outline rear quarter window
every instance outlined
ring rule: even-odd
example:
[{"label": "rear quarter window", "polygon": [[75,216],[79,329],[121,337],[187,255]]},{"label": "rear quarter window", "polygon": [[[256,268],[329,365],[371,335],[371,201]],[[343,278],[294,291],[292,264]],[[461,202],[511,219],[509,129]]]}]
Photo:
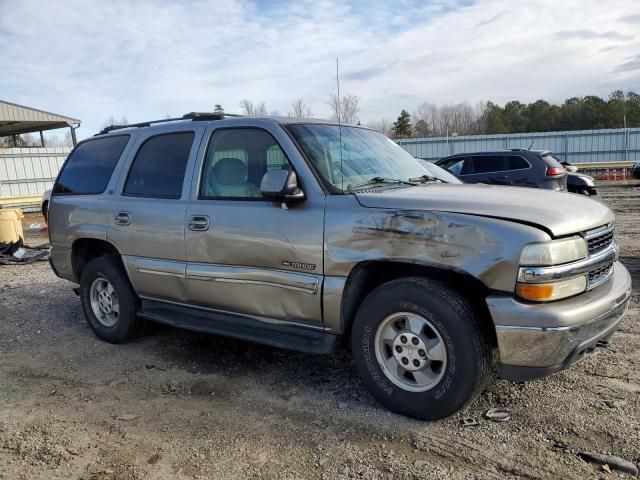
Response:
[{"label": "rear quarter window", "polygon": [[542,158],[548,168],[563,168],[562,163],[551,154],[546,154],[542,156]]},{"label": "rear quarter window", "polygon": [[53,195],[85,194],[83,195],[100,194],[104,192],[115,167],[129,139],[129,135],[118,135],[86,141],[77,146],[70,155],[65,163],[53,189]]},{"label": "rear quarter window", "polygon": [[508,159],[508,168],[509,170],[513,170],[526,169],[530,167],[529,163],[522,157],[520,156],[509,156]]}]

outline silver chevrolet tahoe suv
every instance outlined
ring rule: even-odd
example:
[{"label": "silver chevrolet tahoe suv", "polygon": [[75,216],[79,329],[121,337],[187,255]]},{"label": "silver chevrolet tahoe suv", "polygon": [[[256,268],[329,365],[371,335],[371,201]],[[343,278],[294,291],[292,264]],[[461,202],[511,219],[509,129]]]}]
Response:
[{"label": "silver chevrolet tahoe suv", "polygon": [[177,119],[110,128],[79,144],[69,156],[55,183],[49,210],[52,267],[58,276],[79,284],[80,300],[88,323],[100,339],[116,343],[131,340],[143,320],[306,352],[329,353],[346,342],[365,386],[380,403],[395,412],[421,419],[439,419],[457,412],[476,397],[497,370],[501,378],[521,382],[564,369],[608,342],[627,308],[631,287],[630,275],[619,261],[612,211],[599,202],[571,194],[522,188],[463,184],[421,164],[383,134],[361,127],[290,118],[255,118],[193,113]]}]

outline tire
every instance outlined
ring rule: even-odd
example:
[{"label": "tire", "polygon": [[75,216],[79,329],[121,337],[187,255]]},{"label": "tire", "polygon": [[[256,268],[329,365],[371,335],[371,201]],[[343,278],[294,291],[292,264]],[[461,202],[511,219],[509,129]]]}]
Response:
[{"label": "tire", "polygon": [[591,194],[589,190],[585,188],[586,189],[582,189],[579,193],[585,196],[591,196]]},{"label": "tire", "polygon": [[[140,322],[137,316],[139,301],[122,267],[117,260],[109,256],[100,256],[90,261],[82,270],[80,281],[80,298],[85,317],[93,331],[100,339],[112,343],[124,343],[134,338],[139,328]],[[100,298],[102,290],[107,293]],[[100,317],[97,313],[101,313]]]},{"label": "tire", "polygon": [[[392,281],[377,288],[368,295],[358,310],[352,329],[351,342],[355,365],[368,391],[384,406],[394,412],[421,420],[435,420],[447,417],[462,409],[479,395],[491,377],[492,351],[490,343],[477,314],[462,296],[442,283],[427,278],[410,277]],[[417,343],[412,354],[407,346],[414,341],[413,336],[427,346],[427,360],[419,370],[402,376],[388,372],[405,360],[396,350],[400,346],[410,364],[424,361],[423,352],[414,350],[423,344]],[[408,327],[422,324],[422,333],[416,335]],[[404,345],[396,342],[402,339],[403,332],[412,336]],[[386,344],[381,348],[375,348],[379,340]],[[390,339],[394,334],[396,338],[390,346]]]}]

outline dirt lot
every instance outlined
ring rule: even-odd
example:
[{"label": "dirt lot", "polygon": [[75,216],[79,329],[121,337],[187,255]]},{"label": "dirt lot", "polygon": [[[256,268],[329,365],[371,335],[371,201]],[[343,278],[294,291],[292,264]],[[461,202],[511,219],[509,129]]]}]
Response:
[{"label": "dirt lot", "polygon": [[[364,392],[346,352],[332,357],[307,355],[156,326],[131,344],[117,346],[98,341],[86,324],[71,284],[55,277],[46,263],[0,268],[0,478],[15,479],[75,478],[92,479],[200,478],[457,478],[615,478],[619,475],[583,461],[576,453],[586,451],[614,454],[639,464],[640,460],[640,290],[640,185],[628,184],[603,188],[601,197],[617,211],[622,260],[632,272],[636,287],[628,316],[613,340],[613,345],[567,371],[528,385],[497,382],[474,404],[458,416],[436,423],[417,422],[389,413]],[[482,417],[486,409],[498,406],[507,408],[513,417],[507,423],[494,423]],[[477,420],[476,426],[461,426],[463,417]],[[43,238],[30,238],[33,245]]]}]

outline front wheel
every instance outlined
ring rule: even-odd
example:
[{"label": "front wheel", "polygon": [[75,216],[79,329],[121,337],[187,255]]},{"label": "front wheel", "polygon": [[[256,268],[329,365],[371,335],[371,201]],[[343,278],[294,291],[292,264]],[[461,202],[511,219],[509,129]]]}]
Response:
[{"label": "front wheel", "polygon": [[425,278],[411,277],[389,282],[371,292],[359,308],[352,330],[352,349],[357,369],[366,387],[379,402],[394,412],[424,420],[434,420],[447,417],[462,409],[481,392],[490,376],[491,347],[477,314],[462,296],[442,283]]}]

